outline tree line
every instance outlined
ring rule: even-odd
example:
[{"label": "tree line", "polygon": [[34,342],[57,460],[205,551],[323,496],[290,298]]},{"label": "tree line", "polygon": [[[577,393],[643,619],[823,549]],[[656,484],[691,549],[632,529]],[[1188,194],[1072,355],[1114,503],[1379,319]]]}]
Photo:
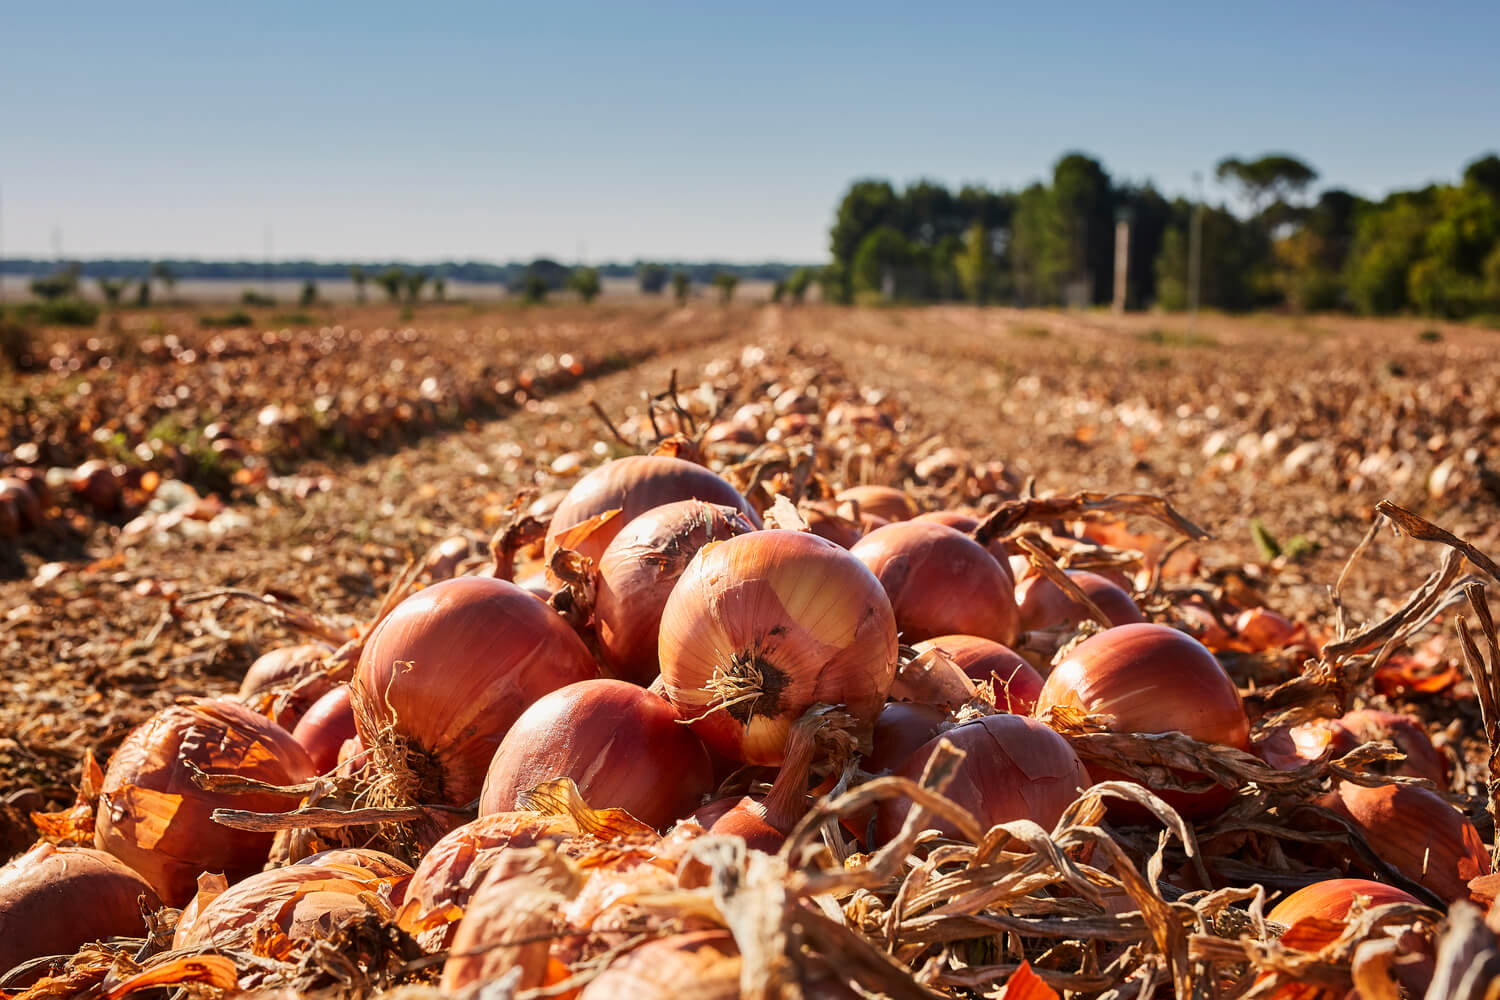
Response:
[{"label": "tree line", "polygon": [[898,190],[886,180],[864,179],[852,184],[840,202],[830,234],[831,261],[818,275],[825,299],[840,302],[962,300],[1030,305],[1099,305],[1113,300],[1117,222],[1128,221],[1127,306],[1175,309],[1188,305],[1191,230],[1195,209],[1201,211],[1200,302],[1204,306],[1233,312],[1261,308],[1341,309],[1371,314],[1414,312],[1447,319],[1500,314],[1500,157],[1488,155],[1467,165],[1459,182],[1394,193],[1374,202],[1334,186],[1313,192],[1318,171],[1293,155],[1269,154],[1254,159],[1226,158],[1217,165],[1216,176],[1239,194],[1242,210],[1163,197],[1151,184],[1116,183],[1096,158],[1071,152],[1057,161],[1049,183],[1037,182],[1020,191],[1000,191],[973,184],[954,191],[925,179]]}]

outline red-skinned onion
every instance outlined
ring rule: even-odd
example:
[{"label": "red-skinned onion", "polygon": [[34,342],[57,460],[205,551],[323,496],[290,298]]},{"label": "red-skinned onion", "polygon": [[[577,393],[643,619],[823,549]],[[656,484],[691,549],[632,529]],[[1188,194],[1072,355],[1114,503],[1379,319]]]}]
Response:
[{"label": "red-skinned onion", "polygon": [[[963,512],[950,510],[929,511],[912,519],[916,521],[938,523],[971,537],[973,532],[979,527],[979,519]],[[1011,578],[1014,586],[1015,579],[1010,563],[1011,553],[1007,550],[1003,541],[997,538],[991,541],[986,548]]]},{"label": "red-skinned onion", "polygon": [[319,682],[311,678],[321,671],[324,658],[332,651],[332,647],[319,641],[275,648],[263,654],[254,661],[242,679],[237,697],[290,732],[308,709],[335,686],[333,681]]},{"label": "red-skinned onion", "polygon": [[1435,793],[1423,787],[1386,785],[1369,788],[1341,781],[1335,792],[1329,793],[1324,804],[1354,820],[1377,855],[1412,880],[1425,886],[1447,902],[1467,898],[1469,880],[1491,872],[1489,856],[1473,824]]},{"label": "red-skinned onion", "polygon": [[[1017,584],[1016,599],[1020,614],[1020,629],[1025,632],[1050,628],[1073,628],[1090,618],[1089,613],[1050,579],[1038,572],[1025,577]],[[1065,573],[1109,620],[1108,625],[1115,626],[1145,622],[1146,618],[1129,594],[1113,582],[1098,574],[1080,570],[1070,570]]]},{"label": "red-skinned onion", "polygon": [[839,504],[851,503],[857,507],[861,516],[869,515],[881,518],[888,522],[908,521],[917,515],[918,509],[909,497],[902,491],[892,487],[872,484],[849,487],[838,493],[836,499]]},{"label": "red-skinned onion", "polygon": [[857,543],[863,532],[861,524],[847,519],[839,515],[829,503],[808,503],[801,506],[799,510],[810,532],[833,542],[846,549],[851,548]]},{"label": "red-skinned onion", "polygon": [[935,648],[957,665],[969,677],[977,683],[990,682],[993,686],[996,708],[1003,712],[1030,715],[1043,686],[1043,678],[1022,656],[1003,644],[979,636],[963,635],[944,635],[917,644],[916,649],[922,653]]},{"label": "red-skinned onion", "polygon": [[306,751],[320,773],[328,773],[338,765],[340,752],[345,742],[356,736],[350,686],[340,683],[311,706],[298,722],[292,732],[293,737]]},{"label": "red-skinned onion", "polygon": [[659,648],[663,687],[669,700],[712,750],[751,764],[780,764],[792,723],[814,704],[843,705],[856,720],[872,726],[894,678],[898,653],[895,618],[879,581],[847,551],[810,533],[765,529],[702,548],[672,591],[663,614]]},{"label": "red-skinned onion", "polygon": [[793,725],[786,745],[784,761],[768,793],[763,797],[744,796],[708,827],[709,834],[741,836],[750,848],[770,853],[778,851],[792,829],[807,811],[808,780],[817,749],[816,736],[823,722],[816,717],[805,717]]}]

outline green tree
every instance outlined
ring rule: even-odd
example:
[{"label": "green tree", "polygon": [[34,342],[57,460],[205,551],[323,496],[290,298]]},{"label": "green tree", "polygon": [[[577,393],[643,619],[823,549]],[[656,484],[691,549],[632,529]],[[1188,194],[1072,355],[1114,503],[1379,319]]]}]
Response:
[{"label": "green tree", "polygon": [[[1202,210],[1202,236],[1200,286],[1200,302],[1204,307],[1229,311],[1244,311],[1260,304],[1256,275],[1266,260],[1265,242],[1257,229],[1222,207],[1205,206]],[[1164,309],[1182,309],[1188,306],[1188,231],[1194,206],[1184,199],[1173,202],[1173,222],[1164,235],[1161,250],[1156,261],[1157,288],[1156,301]]]},{"label": "green tree", "polygon": [[781,304],[785,298],[787,290],[787,283],[785,279],[778,279],[773,283],[771,298],[771,302],[775,304]]},{"label": "green tree", "polygon": [[544,304],[551,287],[546,277],[537,269],[528,267],[523,274],[520,285],[520,291],[524,303],[531,305],[537,305]]},{"label": "green tree", "polygon": [[813,269],[806,267],[798,267],[789,274],[785,282],[785,293],[792,303],[799,303],[803,302],[807,291],[814,279]]},{"label": "green tree", "polygon": [[363,266],[356,264],[349,267],[349,277],[355,287],[356,302],[363,304],[366,300],[366,286],[368,278]]},{"label": "green tree", "polygon": [[138,280],[134,305],[139,308],[144,308],[149,306],[151,301],[151,282],[149,276]]},{"label": "green tree", "polygon": [[638,268],[637,274],[640,291],[644,294],[651,295],[658,295],[662,293],[668,281],[668,270],[664,265],[657,263],[641,263]]},{"label": "green tree", "polygon": [[993,291],[995,264],[991,234],[980,221],[974,221],[966,233],[963,247],[954,261],[958,276],[966,298],[973,303],[982,304],[988,302]]},{"label": "green tree", "polygon": [[399,301],[404,290],[407,286],[405,271],[399,267],[393,266],[383,270],[373,278],[375,282],[386,294],[389,301],[393,303]]},{"label": "green tree", "polygon": [[444,301],[446,296],[447,282],[446,277],[442,275],[437,275],[432,279],[434,299],[438,301]]},{"label": "green tree", "polygon": [[422,289],[429,279],[428,273],[418,268],[406,273],[405,280],[405,294],[408,302],[417,302],[420,298]]},{"label": "green tree", "polygon": [[569,285],[579,296],[584,303],[591,303],[599,296],[601,289],[601,281],[598,269],[591,267],[581,266],[574,269],[570,276]]},{"label": "green tree", "polygon": [[1090,303],[1108,302],[1112,296],[1114,212],[1111,179],[1098,160],[1081,153],[1074,152],[1063,156],[1054,166],[1051,194],[1053,205],[1051,221],[1059,229],[1053,235],[1053,241],[1061,245],[1055,250],[1064,262],[1066,281],[1080,285]]},{"label": "green tree", "polygon": [[672,274],[671,280],[676,303],[680,306],[685,304],[689,296],[692,281],[686,271],[679,269]]},{"label": "green tree", "polygon": [[856,251],[850,270],[850,287],[856,297],[876,297],[893,300],[909,297],[919,278],[920,257],[916,250],[901,232],[893,226],[883,225],[866,235]]},{"label": "green tree", "polygon": [[34,280],[28,285],[32,294],[46,302],[52,302],[75,296],[78,291],[80,268],[78,264],[70,264],[49,275]]},{"label": "green tree", "polygon": [[721,302],[726,305],[731,301],[739,281],[736,275],[727,271],[719,271],[713,276],[712,284],[719,291]]},{"label": "green tree", "polygon": [[[1249,205],[1252,217],[1258,217],[1269,209],[1284,207],[1293,194],[1299,194],[1318,177],[1317,171],[1299,159],[1283,153],[1270,153],[1253,160],[1244,160],[1237,157],[1227,157],[1217,164],[1215,174],[1217,179],[1237,187],[1241,195]],[[1273,225],[1281,220],[1272,219]]]},{"label": "green tree", "polygon": [[177,279],[175,273],[166,262],[160,261],[153,264],[151,268],[151,277],[162,283],[165,289],[165,293],[168,300],[173,299]]},{"label": "green tree", "polygon": [[[873,231],[883,226],[898,227],[903,213],[902,207],[894,189],[888,181],[868,179],[854,182],[840,203],[830,235],[830,246],[833,263],[841,266],[828,277],[851,274],[854,258],[860,246]],[[853,291],[852,286],[835,289],[834,301],[849,301]]]},{"label": "green tree", "polygon": [[1027,306],[1056,304],[1062,301],[1064,283],[1070,267],[1069,247],[1065,238],[1066,228],[1050,190],[1041,184],[1032,184],[1019,195],[1013,217],[1010,250],[1015,297],[1020,305]]},{"label": "green tree", "polygon": [[103,278],[97,278],[96,282],[107,303],[113,308],[119,305],[127,283],[122,280]]},{"label": "green tree", "polygon": [[304,281],[298,300],[299,306],[306,308],[315,305],[318,301],[319,294],[316,282],[312,278]]},{"label": "green tree", "polygon": [[1468,164],[1463,175],[1463,185],[1488,191],[1493,196],[1500,197],[1500,156],[1489,154]]}]

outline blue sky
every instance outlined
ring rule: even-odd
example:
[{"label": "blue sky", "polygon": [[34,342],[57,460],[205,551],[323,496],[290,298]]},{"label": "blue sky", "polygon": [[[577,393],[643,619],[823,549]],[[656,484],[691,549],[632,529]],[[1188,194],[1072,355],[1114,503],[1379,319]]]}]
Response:
[{"label": "blue sky", "polygon": [[1331,183],[1369,195],[1456,177],[1468,160],[1500,145],[1500,75],[1492,49],[1500,31],[1500,3],[1449,3],[1435,10],[1381,0],[1271,4],[1025,3],[578,4],[199,3],[0,4],[0,188],[3,192],[3,253],[49,253],[57,236],[67,255],[260,257],[269,230],[275,256],[347,259],[686,258],[822,260],[834,206],[850,180],[863,175],[1017,187],[1044,176],[1061,153],[1078,148],[1099,157],[1112,175],[1182,194],[1223,155],[1285,150],[1306,158]]}]

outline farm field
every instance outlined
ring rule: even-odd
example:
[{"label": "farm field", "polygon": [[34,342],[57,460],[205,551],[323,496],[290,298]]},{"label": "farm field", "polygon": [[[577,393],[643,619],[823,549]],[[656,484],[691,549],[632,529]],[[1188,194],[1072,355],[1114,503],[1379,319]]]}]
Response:
[{"label": "farm field", "polygon": [[[233,694],[254,658],[303,635],[230,590],[266,595],[346,632],[371,619],[409,561],[460,534],[480,553],[519,495],[545,498],[568,488],[600,461],[651,446],[648,396],[675,386],[697,432],[753,403],[782,443],[811,443],[833,488],[876,482],[901,487],[923,510],[970,504],[982,513],[1027,490],[1044,497],[1085,491],[1159,494],[1213,537],[1195,544],[1197,581],[1240,605],[1260,601],[1317,634],[1332,636],[1337,620],[1330,589],[1375,519],[1375,504],[1389,499],[1497,556],[1500,539],[1500,333],[1457,324],[1320,316],[1187,317],[946,306],[877,309],[606,302],[592,308],[432,305],[403,320],[392,307],[340,305],[275,325],[268,310],[247,328],[204,326],[193,309],[132,315],[94,330],[46,329],[30,371],[0,376],[0,468],[54,469],[47,519],[0,547],[0,852],[9,859],[37,839],[32,814],[68,810],[91,752],[102,765],[134,726],[182,696]],[[1415,713],[1461,766],[1450,786],[1486,844],[1496,837],[1485,804],[1479,710],[1447,625],[1411,641],[1427,659],[1359,703]],[[1440,563],[1443,548],[1382,531],[1359,559],[1340,597],[1355,626],[1393,613]],[[1295,676],[1297,654],[1255,647],[1235,679],[1246,694]],[[965,989],[964,963],[1014,969],[1012,957],[967,955],[933,973],[933,989]],[[708,437],[704,452],[722,466],[744,458],[734,439]],[[834,422],[832,404],[871,407],[883,422]],[[76,490],[61,471],[99,462],[96,479]],[[813,421],[772,423],[792,413],[795,399],[813,399]],[[1285,862],[1276,847],[1254,863]],[[1238,868],[1213,870],[1221,888]],[[1163,530],[1132,517],[1132,531]]]}]

